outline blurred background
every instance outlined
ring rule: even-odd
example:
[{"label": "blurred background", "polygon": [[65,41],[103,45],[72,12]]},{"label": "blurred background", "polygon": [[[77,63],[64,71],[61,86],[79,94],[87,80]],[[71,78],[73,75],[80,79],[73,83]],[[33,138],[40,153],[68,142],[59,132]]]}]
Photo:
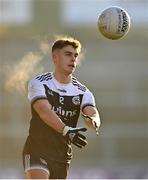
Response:
[{"label": "blurred background", "polygon": [[[25,90],[27,81],[38,73],[52,71],[53,66],[51,61],[50,46],[56,35],[62,34],[72,36],[80,40],[83,46],[84,60],[81,65],[74,74],[80,81],[88,86],[95,96],[98,109],[99,109],[102,123],[100,130],[100,134],[98,138],[92,130],[88,130],[87,136],[89,143],[87,147],[81,150],[74,147],[74,157],[71,164],[68,178],[82,178],[95,179],[124,178],[148,178],[148,73],[148,0],[38,0],[0,0],[0,85],[0,178],[24,178],[22,162],[22,150],[28,131],[31,114],[30,113],[30,105],[27,98],[27,94]],[[129,14],[131,18],[131,28],[127,36],[120,40],[114,41],[106,39],[98,32],[97,25],[97,19],[100,12],[110,6],[119,6],[125,9]],[[81,117],[78,123],[85,125]]]}]

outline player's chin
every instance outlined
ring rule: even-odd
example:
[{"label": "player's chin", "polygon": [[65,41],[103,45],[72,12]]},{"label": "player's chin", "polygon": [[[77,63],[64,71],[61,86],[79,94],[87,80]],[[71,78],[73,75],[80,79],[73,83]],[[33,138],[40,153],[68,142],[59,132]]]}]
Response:
[{"label": "player's chin", "polygon": [[65,74],[69,75],[73,74],[74,71],[66,71]]},{"label": "player's chin", "polygon": [[75,70],[77,68],[68,68],[67,71],[67,73],[72,74]]}]

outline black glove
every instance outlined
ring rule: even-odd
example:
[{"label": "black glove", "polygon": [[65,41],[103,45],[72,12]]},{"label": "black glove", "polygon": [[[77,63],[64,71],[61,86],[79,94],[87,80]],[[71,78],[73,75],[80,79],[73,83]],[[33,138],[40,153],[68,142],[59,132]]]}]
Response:
[{"label": "black glove", "polygon": [[74,128],[67,126],[65,126],[63,130],[63,136],[68,137],[68,138],[70,141],[72,143],[78,147],[81,148],[87,144],[86,137],[78,132],[80,132],[80,131],[84,132],[88,130],[85,128]]}]

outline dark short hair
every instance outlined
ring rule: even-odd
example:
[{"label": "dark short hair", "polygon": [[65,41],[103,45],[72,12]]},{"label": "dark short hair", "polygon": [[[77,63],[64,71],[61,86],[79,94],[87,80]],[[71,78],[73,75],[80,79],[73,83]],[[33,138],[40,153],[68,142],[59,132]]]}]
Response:
[{"label": "dark short hair", "polygon": [[67,38],[61,38],[55,41],[52,46],[52,52],[57,49],[61,49],[66,46],[71,45],[73,48],[78,50],[79,53],[81,50],[81,43],[77,40],[73,38],[69,37],[65,37]]}]

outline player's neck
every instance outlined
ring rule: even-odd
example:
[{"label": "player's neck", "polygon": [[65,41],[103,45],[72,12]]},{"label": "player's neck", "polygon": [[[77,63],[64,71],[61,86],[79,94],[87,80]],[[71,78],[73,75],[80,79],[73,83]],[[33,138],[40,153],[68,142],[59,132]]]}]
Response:
[{"label": "player's neck", "polygon": [[53,74],[55,79],[59,82],[65,84],[67,84],[71,82],[72,77],[71,73],[70,75],[61,74],[61,73],[54,72]]}]

